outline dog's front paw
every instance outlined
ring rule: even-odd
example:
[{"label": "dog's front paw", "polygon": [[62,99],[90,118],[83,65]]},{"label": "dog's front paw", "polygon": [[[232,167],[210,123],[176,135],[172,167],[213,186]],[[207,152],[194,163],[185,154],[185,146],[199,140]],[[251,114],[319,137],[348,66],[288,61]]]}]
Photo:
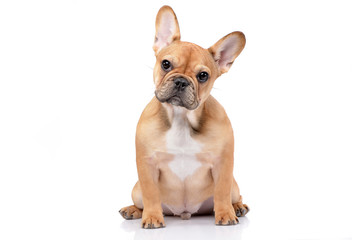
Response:
[{"label": "dog's front paw", "polygon": [[237,202],[239,203],[234,203],[233,206],[235,212],[237,217],[242,217],[246,215],[249,211],[250,210],[248,206],[246,204],[242,204],[242,202]]},{"label": "dog's front paw", "polygon": [[239,223],[239,221],[232,207],[230,208],[228,208],[219,210],[215,210],[215,221],[216,225],[235,225]]},{"label": "dog's front paw", "polygon": [[162,228],[165,227],[164,219],[162,213],[163,212],[156,212],[148,213],[144,211],[142,219],[142,227],[146,229]]}]

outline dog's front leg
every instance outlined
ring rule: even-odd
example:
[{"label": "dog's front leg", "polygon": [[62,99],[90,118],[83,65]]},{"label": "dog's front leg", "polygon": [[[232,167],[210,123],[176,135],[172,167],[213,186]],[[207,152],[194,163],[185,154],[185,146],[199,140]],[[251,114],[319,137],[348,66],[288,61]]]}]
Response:
[{"label": "dog's front leg", "polygon": [[164,219],[163,217],[160,196],[160,192],[157,184],[159,176],[159,171],[153,163],[151,163],[155,160],[150,157],[145,157],[140,150],[137,150],[137,164],[139,179],[140,184],[141,188],[143,205],[144,207],[142,215],[142,227],[147,229],[165,227]]},{"label": "dog's front leg", "polygon": [[216,225],[233,225],[239,223],[238,219],[236,216],[231,200],[231,194],[233,179],[233,153],[229,153],[222,156],[222,157],[217,164],[215,164],[212,170],[212,174],[214,179],[215,184],[214,197],[214,201],[215,221]]}]

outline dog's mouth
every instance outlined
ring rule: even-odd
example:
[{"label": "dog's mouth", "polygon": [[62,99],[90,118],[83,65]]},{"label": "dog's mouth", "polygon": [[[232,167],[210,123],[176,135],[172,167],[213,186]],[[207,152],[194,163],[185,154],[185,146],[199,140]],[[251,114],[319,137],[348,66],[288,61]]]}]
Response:
[{"label": "dog's mouth", "polygon": [[170,104],[174,106],[177,106],[184,107],[190,110],[191,110],[197,107],[195,107],[191,106],[194,105],[193,103],[189,102],[186,96],[180,96],[181,94],[178,95],[176,94],[169,97],[166,97],[162,96],[162,94],[156,91],[155,90],[155,94],[158,100],[163,103],[165,102]]},{"label": "dog's mouth", "polygon": [[170,98],[166,100],[166,102],[171,104],[175,106],[184,106],[182,99],[178,96],[174,95],[176,96],[170,97]]}]

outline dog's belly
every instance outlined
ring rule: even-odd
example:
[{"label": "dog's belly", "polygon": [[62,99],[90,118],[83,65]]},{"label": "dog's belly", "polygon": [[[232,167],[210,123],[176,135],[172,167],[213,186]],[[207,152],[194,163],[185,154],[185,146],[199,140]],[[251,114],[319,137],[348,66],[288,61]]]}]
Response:
[{"label": "dog's belly", "polygon": [[212,198],[213,192],[213,181],[211,173],[211,169],[212,165],[208,162],[199,160],[198,156],[200,155],[182,153],[180,154],[174,154],[172,159],[161,165],[160,170],[159,184],[160,188],[162,204],[164,213],[168,215],[180,215],[184,213],[196,214],[195,213],[201,214],[211,213],[213,209],[213,202]]},{"label": "dog's belly", "polygon": [[180,206],[182,205],[175,206],[162,203],[163,213],[166,215],[178,215],[180,216],[185,213],[190,213],[191,215],[196,214],[200,214],[198,215],[205,214],[209,214],[213,212],[214,203],[213,200],[213,196],[210,197],[204,201],[198,204],[191,205],[191,204]]}]

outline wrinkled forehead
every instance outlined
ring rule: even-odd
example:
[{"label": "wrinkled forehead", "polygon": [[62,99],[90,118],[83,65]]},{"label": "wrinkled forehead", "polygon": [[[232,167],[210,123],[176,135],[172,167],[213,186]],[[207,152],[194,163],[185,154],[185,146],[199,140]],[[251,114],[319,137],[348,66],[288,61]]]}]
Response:
[{"label": "wrinkled forehead", "polygon": [[182,42],[175,42],[164,49],[160,53],[157,57],[157,61],[161,61],[165,59],[170,61],[174,68],[178,68],[179,70],[183,69],[185,71],[191,71],[195,72],[200,71],[204,69],[208,69],[213,71],[217,70],[216,69],[215,63],[211,55],[208,50],[201,47],[197,45],[192,43]]}]

